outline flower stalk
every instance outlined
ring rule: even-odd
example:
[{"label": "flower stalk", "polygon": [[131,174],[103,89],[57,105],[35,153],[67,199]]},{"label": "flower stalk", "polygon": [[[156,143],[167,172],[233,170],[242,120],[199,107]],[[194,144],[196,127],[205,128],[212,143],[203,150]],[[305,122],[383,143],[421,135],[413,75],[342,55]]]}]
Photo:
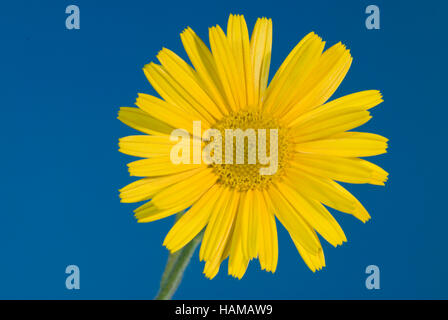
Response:
[{"label": "flower stalk", "polygon": [[[170,253],[167,262],[165,269],[163,273],[158,294],[156,295],[155,300],[170,300],[176,291],[179,286],[186,268],[187,267],[196,248],[202,239],[203,235],[203,232],[201,232],[183,248],[173,253]],[[183,213],[182,211],[182,214],[178,214],[177,218],[178,220]]]}]

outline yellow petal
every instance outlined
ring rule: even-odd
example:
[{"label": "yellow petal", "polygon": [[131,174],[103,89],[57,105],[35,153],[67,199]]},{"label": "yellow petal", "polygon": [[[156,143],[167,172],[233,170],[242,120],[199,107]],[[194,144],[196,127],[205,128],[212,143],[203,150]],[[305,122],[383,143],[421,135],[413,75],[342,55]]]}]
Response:
[{"label": "yellow petal", "polygon": [[207,126],[215,122],[214,118],[210,116],[210,115],[189,93],[161,66],[154,63],[146,64],[143,70],[148,79],[152,85],[165,101],[172,105],[176,105],[179,109],[192,116],[196,120],[200,120]]},{"label": "yellow petal", "polygon": [[247,253],[249,258],[256,258],[258,254],[258,238],[260,235],[258,231],[259,217],[260,207],[260,203],[255,196],[255,190],[252,192],[250,192],[252,200],[249,209],[248,215],[245,215],[248,217],[247,226],[248,231],[247,248]]},{"label": "yellow petal", "polygon": [[[205,277],[211,280],[212,279],[216,276],[219,271],[220,266],[220,262],[215,262],[215,260],[211,261],[206,261],[204,268],[203,273]],[[218,259],[220,258],[215,258]]]},{"label": "yellow petal", "polygon": [[[300,239],[301,235],[298,233],[293,233],[289,232],[290,236],[294,243],[299,253],[302,257],[304,261],[310,269],[314,272],[320,269],[325,266],[325,261],[321,244],[314,230],[313,230],[308,226],[310,233],[308,234],[317,245],[317,252],[311,252],[306,249],[302,243],[303,243]],[[264,191],[265,199],[269,208],[270,200],[268,191]]]},{"label": "yellow petal", "polygon": [[239,221],[239,231],[241,235],[241,242],[243,254],[245,258],[250,259],[257,257],[258,250],[257,246],[258,224],[258,209],[259,203],[256,202],[254,198],[254,190],[250,190],[241,193],[241,204],[239,207],[238,215]]},{"label": "yellow petal", "polygon": [[387,143],[389,140],[387,138],[377,134],[368,133],[364,132],[343,132],[341,133],[335,134],[330,137],[330,138],[335,139],[349,139],[364,140],[368,140],[382,142]]},{"label": "yellow petal", "polygon": [[345,76],[352,62],[352,58],[349,51],[340,42],[327,50],[322,55],[307,78],[300,87],[286,110],[290,110],[281,115],[285,122],[291,122],[301,114],[325,103],[335,91]]},{"label": "yellow petal", "polygon": [[274,209],[275,207],[276,216],[278,219],[287,230],[292,238],[296,239],[307,251],[312,253],[317,254],[321,246],[319,242],[315,237],[314,232],[307,222],[302,218],[285,198],[275,187],[270,187],[267,191],[267,200]]},{"label": "yellow petal", "polygon": [[226,189],[222,194],[222,198],[216,205],[211,215],[210,220],[205,231],[199,254],[201,261],[205,260],[207,261],[221,258],[223,252],[233,224],[239,199],[237,192]]},{"label": "yellow petal", "polygon": [[259,202],[259,216],[258,220],[259,224],[258,235],[258,255],[261,268],[267,271],[275,272],[278,258],[278,241],[276,225],[273,209],[266,204],[265,195],[262,191],[254,191],[254,200]]},{"label": "yellow petal", "polygon": [[210,260],[206,261],[205,267],[203,272],[207,278],[211,279],[215,277],[219,271],[222,262],[229,257],[230,247],[232,246],[232,242],[234,230],[234,223],[233,223],[226,240],[225,243],[224,249],[221,253],[221,251],[217,254]]},{"label": "yellow petal", "polygon": [[129,170],[131,176],[148,177],[160,176],[169,175],[182,172],[191,170],[202,166],[205,167],[204,165],[194,164],[173,164],[169,156],[164,156],[162,157],[157,157],[146,159],[139,160],[132,162],[128,164]]},{"label": "yellow petal", "polygon": [[[352,117],[351,115],[365,115],[363,114],[369,115],[365,111],[377,105],[383,101],[380,91],[375,90],[369,90],[348,95],[332,101],[305,113],[292,120],[289,124],[289,126],[294,127],[297,132],[296,136],[309,134],[312,130],[314,125],[314,131],[322,131],[322,129],[329,129],[333,130],[330,134],[349,130],[364,123],[357,124],[356,122],[352,124],[351,122],[357,120],[357,117]],[[305,141],[302,137],[301,141]],[[360,119],[363,117],[358,117]]]},{"label": "yellow petal", "polygon": [[277,188],[297,212],[299,214],[306,220],[309,225],[325,238],[328,242],[334,246],[340,245],[347,240],[342,229],[334,218],[323,205],[322,205],[317,201],[311,199],[307,199],[287,185],[283,183],[278,183]]},{"label": "yellow petal", "polygon": [[259,18],[256,23],[253,30],[250,42],[250,47],[254,84],[254,104],[259,104],[266,91],[268,81],[271,57],[272,45],[272,19]]},{"label": "yellow petal", "polygon": [[136,202],[150,199],[155,193],[159,191],[168,186],[181,181],[189,177],[198,173],[202,168],[196,168],[198,169],[191,170],[184,172],[176,174],[166,176],[158,177],[144,178],[136,181],[126,186],[120,190],[120,194],[121,202],[128,203]]},{"label": "yellow petal", "polygon": [[[321,270],[325,265],[325,260],[322,248],[315,254],[311,253],[304,249],[304,247],[297,241],[294,238],[292,239],[299,253],[306,264],[313,272]],[[319,241],[318,238],[317,241]]]},{"label": "yellow petal", "polygon": [[146,223],[151,222],[162,219],[169,216],[176,214],[187,208],[188,208],[189,204],[181,204],[164,209],[158,209],[151,201],[146,204],[140,207],[135,210],[135,216],[138,220],[139,223]]},{"label": "yellow petal", "polygon": [[305,154],[296,154],[295,159],[297,160],[291,164],[297,168],[322,177],[325,177],[339,181],[344,182],[360,184],[368,183],[378,185],[384,185],[384,183],[387,179],[388,173],[374,164],[362,159],[356,158],[352,158],[332,157],[319,155]]},{"label": "yellow petal", "polygon": [[246,243],[243,244],[243,232],[246,232],[245,240],[247,240],[247,229],[244,229],[243,221],[244,217],[241,215],[242,209],[240,209],[244,206],[245,198],[245,192],[240,193],[240,205],[237,210],[237,213],[235,219],[235,224],[234,231],[232,236],[231,243],[229,258],[228,267],[228,274],[240,279],[241,279],[245,272],[247,268],[250,259],[243,252],[243,245],[246,246]]},{"label": "yellow petal", "polygon": [[159,208],[168,208],[178,203],[182,203],[186,201],[194,202],[208,190],[213,186],[217,179],[217,177],[210,168],[207,168],[202,170],[197,174],[182,181],[166,188],[158,193],[152,198],[152,202]]},{"label": "yellow petal", "polygon": [[364,157],[373,156],[386,153],[387,145],[386,141],[376,138],[377,135],[370,135],[366,133],[362,135],[358,134],[345,133],[337,137],[296,144],[295,149],[297,152],[308,153],[332,156],[349,157]]},{"label": "yellow petal", "polygon": [[163,245],[167,247],[170,251],[172,253],[180,249],[190,242],[207,224],[214,206],[223,193],[223,188],[219,185],[216,184],[206,192],[204,194],[175,224],[171,229],[165,238]]},{"label": "yellow petal", "polygon": [[142,135],[140,136],[130,136],[119,139],[119,151],[125,154],[140,157],[149,157],[165,155],[165,156],[169,156],[171,149],[175,143],[169,139],[171,137],[167,135],[163,136],[154,136]]},{"label": "yellow petal", "polygon": [[321,139],[339,133],[358,127],[369,121],[372,118],[367,110],[362,111],[357,111],[336,115],[331,112],[319,116],[314,119],[309,121],[301,126],[298,126],[293,129],[293,141],[297,143]]},{"label": "yellow petal", "polygon": [[[355,204],[353,200],[348,198],[341,193],[339,189],[335,188],[333,184],[331,184],[331,179],[321,177],[310,174],[302,170],[298,170],[294,168],[290,168],[285,178],[285,182],[292,188],[305,196],[323,203],[324,204],[337,210],[344,212],[351,212],[355,209]],[[300,180],[300,184],[296,182]]]},{"label": "yellow petal", "polygon": [[[289,186],[305,196],[318,201],[326,205],[342,212],[351,214],[365,223],[370,217],[368,213],[357,199],[339,184],[328,178],[322,177],[307,173],[306,171],[291,168],[285,181]],[[294,181],[301,181],[301,184],[294,183]]]},{"label": "yellow petal", "polygon": [[[192,131],[193,121],[199,120],[193,116],[189,113],[185,113],[176,106],[170,104],[162,100],[150,95],[143,94],[139,94],[139,95],[136,101],[136,105],[148,114],[155,118],[167,123],[174,128],[184,129],[191,133]],[[201,123],[202,130],[204,130],[206,126]]]},{"label": "yellow petal", "polygon": [[287,107],[295,97],[298,91],[318,60],[324,47],[324,42],[317,35],[312,32],[302,39],[296,47],[292,50],[279,69],[272,80],[266,92],[266,100],[263,105],[266,111],[272,111],[274,115],[280,115],[284,113]]},{"label": "yellow petal", "polygon": [[136,108],[128,107],[121,107],[118,115],[118,119],[125,124],[135,129],[144,133],[151,134],[170,134],[174,128],[168,124],[151,116],[147,113],[143,111]]},{"label": "yellow petal", "polygon": [[195,33],[191,28],[186,28],[181,34],[181,39],[184,47],[204,87],[207,88],[207,92],[214,102],[219,106],[222,113],[226,113],[230,110],[229,104],[226,100],[225,95],[222,95],[223,87],[220,81],[216,65],[213,56],[210,51],[204,43]]},{"label": "yellow petal", "polygon": [[238,85],[241,89],[240,96],[241,94],[241,100],[240,102],[241,106],[254,105],[254,83],[250,50],[249,36],[246,22],[243,16],[239,15],[231,15],[229,17],[227,29],[227,36],[230,48],[233,53],[236,66],[237,78],[239,81]]},{"label": "yellow petal", "polygon": [[334,187],[334,188],[339,190],[346,198],[352,201],[355,205],[354,209],[348,213],[352,214],[352,215],[360,220],[364,223],[370,219],[370,215],[360,202],[349,192],[339,184],[336,182],[332,181],[330,182]]},{"label": "yellow petal", "polygon": [[190,67],[186,62],[173,52],[165,48],[159,52],[157,57],[164,68],[171,75],[172,79],[176,79],[177,84],[181,87],[180,93],[186,97],[184,98],[190,100],[190,104],[195,106],[201,114],[206,116],[209,121],[215,121],[220,119],[225,114],[222,114],[220,109],[208,94],[206,88],[204,88],[195,70]]},{"label": "yellow petal", "polygon": [[242,245],[240,241],[240,237],[235,230],[232,239],[232,243],[233,247],[230,254],[229,258],[228,269],[228,274],[240,279],[244,276],[249,262],[249,259],[244,256],[242,250]]},{"label": "yellow petal", "polygon": [[223,31],[219,26],[209,28],[209,36],[210,44],[220,81],[231,110],[235,111],[244,106],[244,89],[241,84],[243,80],[239,75],[235,59],[228,40]]}]

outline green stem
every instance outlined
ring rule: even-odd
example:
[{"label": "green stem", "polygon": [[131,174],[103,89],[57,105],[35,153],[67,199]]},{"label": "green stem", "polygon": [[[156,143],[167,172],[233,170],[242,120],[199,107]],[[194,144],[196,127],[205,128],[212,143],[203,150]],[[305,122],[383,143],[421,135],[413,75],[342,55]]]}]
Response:
[{"label": "green stem", "polygon": [[155,300],[169,300],[173,295],[177,289],[182,279],[183,274],[196,248],[200,242],[203,236],[203,232],[201,232],[183,248],[172,254],[170,254],[161,280],[160,288]]}]

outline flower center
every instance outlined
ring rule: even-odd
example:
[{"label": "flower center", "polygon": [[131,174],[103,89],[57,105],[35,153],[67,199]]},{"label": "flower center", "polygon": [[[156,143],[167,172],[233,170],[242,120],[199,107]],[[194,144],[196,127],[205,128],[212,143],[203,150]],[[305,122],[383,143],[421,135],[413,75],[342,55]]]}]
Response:
[{"label": "flower center", "polygon": [[[231,188],[235,188],[242,192],[251,189],[260,189],[266,187],[274,180],[279,178],[283,173],[289,159],[292,155],[288,141],[288,130],[281,127],[277,120],[268,115],[259,111],[247,110],[236,113],[230,114],[215,124],[213,127],[221,132],[222,140],[222,164],[212,163],[211,165],[218,176],[218,182]],[[242,134],[243,138],[239,139],[236,133]],[[242,154],[245,162],[241,163]]]}]

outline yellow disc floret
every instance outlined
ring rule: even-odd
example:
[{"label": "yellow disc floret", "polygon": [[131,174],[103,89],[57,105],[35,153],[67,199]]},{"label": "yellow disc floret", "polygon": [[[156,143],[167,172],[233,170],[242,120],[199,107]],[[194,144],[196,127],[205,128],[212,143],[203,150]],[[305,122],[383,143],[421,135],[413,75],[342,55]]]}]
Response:
[{"label": "yellow disc floret", "polygon": [[[240,191],[252,189],[260,189],[266,187],[275,179],[281,178],[288,161],[293,156],[288,139],[288,129],[282,127],[277,120],[261,111],[249,109],[230,114],[215,124],[212,128],[220,130],[223,140],[222,164],[212,164],[214,171],[219,177],[218,182],[231,188],[235,188]],[[225,139],[227,130],[235,130],[239,129],[247,133],[247,130],[253,129],[256,137],[256,145],[251,147],[248,137],[246,136],[243,144],[238,144],[238,141],[232,137],[232,141]],[[258,151],[261,144],[265,144],[265,149],[266,157],[271,158],[276,155],[278,166],[273,174],[261,174],[259,169],[269,167],[269,164],[262,164],[258,155]],[[276,147],[271,147],[271,129],[276,129],[278,133],[278,141]],[[233,145],[233,158],[230,164],[226,162],[226,157],[225,150]],[[244,153],[244,163],[237,163],[237,153]],[[264,129],[266,133],[264,140],[260,140],[258,133],[260,129]],[[249,163],[249,152],[254,153],[256,158],[255,163]],[[277,155],[271,154],[271,151],[277,153]]]}]

